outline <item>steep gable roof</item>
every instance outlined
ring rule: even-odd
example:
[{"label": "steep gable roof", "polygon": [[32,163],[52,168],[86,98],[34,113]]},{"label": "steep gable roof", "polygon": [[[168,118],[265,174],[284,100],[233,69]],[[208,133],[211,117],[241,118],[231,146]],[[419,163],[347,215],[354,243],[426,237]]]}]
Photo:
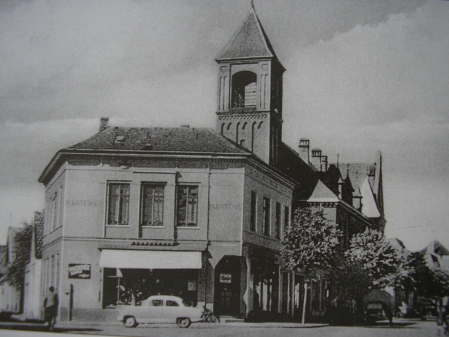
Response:
[{"label": "steep gable roof", "polygon": [[434,240],[430,242],[427,247],[426,247],[420,252],[432,253],[436,254],[440,256],[449,256],[449,250],[445,247],[438,241],[436,240]]},{"label": "steep gable roof", "polygon": [[221,50],[216,59],[220,60],[242,58],[265,57],[271,58],[275,57],[277,58],[272,46],[255,12],[254,8],[252,8],[243,24],[236,32],[225,47]]},{"label": "steep gable roof", "polygon": [[376,218],[381,217],[381,214],[376,203],[371,187],[369,183],[368,177],[366,177],[364,181],[360,190],[362,197],[362,213],[368,217],[371,218]]},{"label": "steep gable roof", "polygon": [[320,180],[319,179],[312,194],[308,200],[310,202],[338,202],[339,198]]}]

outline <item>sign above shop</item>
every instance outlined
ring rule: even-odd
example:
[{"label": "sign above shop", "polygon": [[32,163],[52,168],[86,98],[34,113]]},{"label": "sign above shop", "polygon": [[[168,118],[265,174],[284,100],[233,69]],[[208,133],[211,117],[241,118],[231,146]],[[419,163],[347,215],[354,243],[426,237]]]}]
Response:
[{"label": "sign above shop", "polygon": [[230,274],[220,274],[220,283],[231,283],[232,277],[232,275]]},{"label": "sign above shop", "polygon": [[188,283],[188,291],[196,291],[196,281],[194,280],[189,280]]},{"label": "sign above shop", "polygon": [[72,279],[90,279],[91,275],[91,265],[89,264],[69,264],[68,271],[69,269],[69,273],[68,277]]}]

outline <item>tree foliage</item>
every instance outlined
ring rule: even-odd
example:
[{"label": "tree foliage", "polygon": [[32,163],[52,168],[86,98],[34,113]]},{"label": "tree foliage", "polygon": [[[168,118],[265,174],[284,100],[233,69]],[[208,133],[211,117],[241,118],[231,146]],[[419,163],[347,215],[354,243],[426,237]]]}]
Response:
[{"label": "tree foliage", "polygon": [[387,286],[395,285],[398,277],[404,277],[402,272],[405,261],[405,256],[399,251],[391,245],[389,241],[385,238],[381,232],[367,228],[364,232],[354,235],[351,240],[349,249],[344,253],[352,268],[359,271],[367,281],[371,288],[376,289],[381,289]]},{"label": "tree foliage", "polygon": [[[305,278],[305,282],[304,286],[306,290],[308,283],[318,270],[328,270],[334,264],[340,242],[341,233],[336,224],[329,221],[324,217],[323,210],[315,207],[306,207],[295,210],[293,219],[289,228],[286,228],[283,243],[284,246],[280,253],[284,258],[289,269],[296,272],[302,272]],[[305,324],[305,317],[307,298],[307,290],[305,294],[303,301],[302,324]]]},{"label": "tree foliage", "polygon": [[433,268],[430,268],[425,259],[425,252],[411,252],[406,256],[406,260],[404,266],[404,270],[408,272],[404,277],[398,280],[396,286],[407,291],[416,291],[419,296],[427,297],[431,298],[432,297],[445,296],[449,295],[449,275],[448,271],[437,267]]},{"label": "tree foliage", "polygon": [[288,269],[298,272],[302,272],[306,275],[314,271],[326,269],[331,267],[337,254],[337,249],[342,235],[336,224],[329,221],[324,217],[323,210],[315,207],[301,208],[295,211],[290,227],[285,229],[285,233],[283,243],[284,246],[280,254],[285,258]]},{"label": "tree foliage", "polygon": [[15,286],[17,290],[23,290],[24,281],[25,267],[30,258],[30,254],[32,233],[32,226],[26,223],[23,223],[24,227],[19,231],[15,235],[14,239],[14,243],[10,242],[9,244],[14,244],[15,255],[14,259],[8,267],[8,270],[6,278],[10,286]]}]

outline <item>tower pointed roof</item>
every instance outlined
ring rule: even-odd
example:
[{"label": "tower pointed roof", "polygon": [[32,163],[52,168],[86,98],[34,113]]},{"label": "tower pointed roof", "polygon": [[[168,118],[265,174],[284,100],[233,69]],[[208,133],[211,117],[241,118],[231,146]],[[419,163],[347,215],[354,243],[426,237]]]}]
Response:
[{"label": "tower pointed roof", "polygon": [[308,200],[310,202],[338,202],[339,200],[337,196],[320,180],[319,179],[312,194]]},{"label": "tower pointed roof", "polygon": [[217,61],[231,59],[254,58],[266,57],[267,58],[277,58],[273,48],[265,32],[255,11],[253,6],[250,11],[244,22],[235,33],[224,48],[221,50],[216,59]]}]

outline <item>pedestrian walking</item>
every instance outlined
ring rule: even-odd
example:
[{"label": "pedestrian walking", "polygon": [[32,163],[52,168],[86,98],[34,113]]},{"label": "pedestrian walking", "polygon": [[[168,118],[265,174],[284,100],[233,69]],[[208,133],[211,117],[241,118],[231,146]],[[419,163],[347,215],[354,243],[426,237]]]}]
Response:
[{"label": "pedestrian walking", "polygon": [[442,336],[447,335],[449,334],[447,316],[449,312],[449,296],[444,296],[439,303],[438,309],[437,328],[437,336]]},{"label": "pedestrian walking", "polygon": [[55,290],[53,286],[51,286],[44,300],[44,318],[47,323],[48,323],[48,327],[50,331],[53,331],[56,322],[57,311],[59,303],[58,295],[53,291]]},{"label": "pedestrian walking", "polygon": [[341,312],[340,312],[342,308],[341,307],[341,302],[338,297],[337,295],[331,302],[330,304],[331,322],[332,325],[335,325],[340,323]]}]

